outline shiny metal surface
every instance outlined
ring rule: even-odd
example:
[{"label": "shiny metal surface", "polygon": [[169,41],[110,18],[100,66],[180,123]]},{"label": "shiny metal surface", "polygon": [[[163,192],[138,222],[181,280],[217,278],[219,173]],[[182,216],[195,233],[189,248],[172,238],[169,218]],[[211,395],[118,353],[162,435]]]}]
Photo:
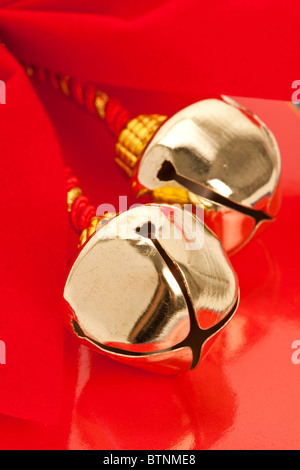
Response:
[{"label": "shiny metal surface", "polygon": [[71,321],[74,331],[83,341],[118,360],[157,372],[170,373],[195,367],[200,358],[202,346],[228,322],[236,310],[239,296],[237,278],[220,243],[202,221],[179,207],[154,204],[136,207],[115,217],[97,230],[80,252],[69,274],[63,295],[71,308]]},{"label": "shiny metal surface", "polygon": [[176,187],[185,188],[205,209],[205,221],[217,235],[229,253],[233,253],[246,243],[260,225],[266,225],[278,212],[278,185],[280,174],[280,155],[276,141],[272,133],[259,118],[226,96],[219,99],[206,99],[183,109],[164,123],[148,145],[138,165],[137,172],[134,178],[134,187],[136,192],[142,187],[150,189],[165,188],[165,195],[161,195],[162,202],[167,202],[169,189]]}]

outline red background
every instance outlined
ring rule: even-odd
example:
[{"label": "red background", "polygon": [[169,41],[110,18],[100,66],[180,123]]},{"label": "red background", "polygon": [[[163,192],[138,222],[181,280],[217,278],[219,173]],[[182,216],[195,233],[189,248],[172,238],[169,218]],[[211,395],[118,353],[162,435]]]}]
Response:
[{"label": "red background", "polygon": [[[279,6],[279,2],[213,1],[206,4],[190,0],[158,1],[145,5],[141,2],[113,1],[58,2],[40,1],[0,2],[0,34],[7,48],[0,48],[0,79],[6,82],[7,104],[0,107],[1,143],[0,199],[1,203],[1,257],[0,272],[1,298],[0,339],[6,343],[7,365],[0,365],[0,448],[169,449],[300,448],[299,407],[300,366],[292,363],[292,342],[300,338],[298,272],[300,258],[298,246],[299,222],[297,215],[300,192],[298,149],[300,119],[296,109],[280,100],[290,100],[292,82],[300,78],[298,50],[299,34],[292,23],[299,13],[291,1]],[[269,126],[277,138],[282,156],[282,207],[276,223],[231,259],[241,285],[241,303],[238,311],[200,367],[189,374],[176,377],[160,377],[116,363],[82,347],[62,326],[64,306],[61,300],[66,273],[76,249],[76,237],[71,233],[65,212],[64,165],[70,165],[94,204],[105,201],[117,205],[119,194],[129,194],[129,183],[113,163],[114,141],[101,122],[87,114],[70,101],[42,84],[31,84],[18,63],[19,58],[83,80],[99,83],[103,89],[121,100],[132,114],[158,112],[170,114],[202,97],[225,93],[233,96],[256,112]]]}]

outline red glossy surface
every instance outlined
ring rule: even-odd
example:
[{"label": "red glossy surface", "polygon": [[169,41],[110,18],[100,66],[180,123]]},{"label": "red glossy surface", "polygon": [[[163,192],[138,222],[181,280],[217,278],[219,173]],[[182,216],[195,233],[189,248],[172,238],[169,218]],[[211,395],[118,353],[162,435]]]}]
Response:
[{"label": "red glossy surface", "polygon": [[[231,259],[240,281],[241,293],[240,307],[234,318],[224,330],[213,347],[196,370],[176,377],[158,376],[114,362],[79,344],[69,332],[65,331],[64,380],[61,399],[61,412],[59,422],[50,426],[0,415],[0,448],[126,449],[275,449],[300,448],[300,408],[299,401],[300,379],[300,366],[292,363],[292,341],[300,340],[299,245],[300,220],[298,214],[300,199],[300,178],[299,147],[300,115],[286,103],[238,99],[259,115],[273,131],[278,141],[282,156],[282,205],[276,222]],[[92,145],[100,131],[103,146],[108,152],[112,142],[100,125],[53,94],[42,96],[57,130],[65,157],[83,181],[86,191],[99,198],[106,194],[111,203],[117,204],[117,194],[130,194],[129,182],[120,175],[104,184],[104,190],[99,183],[100,173],[94,170],[98,149]],[[76,136],[76,130],[84,121],[88,121],[83,134]],[[89,164],[82,161],[82,151],[90,152]],[[71,110],[73,114],[73,121],[67,122]]]}]

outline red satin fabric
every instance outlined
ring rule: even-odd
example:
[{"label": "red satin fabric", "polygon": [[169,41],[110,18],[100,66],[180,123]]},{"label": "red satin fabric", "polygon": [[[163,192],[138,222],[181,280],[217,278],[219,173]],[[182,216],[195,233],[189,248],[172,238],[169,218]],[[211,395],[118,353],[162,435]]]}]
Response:
[{"label": "red satin fabric", "polygon": [[205,94],[223,93],[239,96],[249,96],[289,100],[291,95],[291,85],[299,73],[298,29],[292,25],[299,14],[299,6],[294,2],[240,0],[202,2],[197,0],[181,0],[142,2],[126,0],[100,1],[94,0],[73,2],[69,1],[33,0],[10,2],[4,0],[0,18],[0,31],[14,53],[25,60],[49,67],[70,75],[112,85],[144,90],[154,90],[166,92]]},{"label": "red satin fabric", "polygon": [[5,341],[7,352],[7,364],[0,367],[0,413],[47,424],[56,422],[61,411],[63,339],[62,319],[64,311],[62,292],[69,263],[76,250],[76,236],[70,233],[66,212],[63,166],[68,164],[78,177],[84,190],[94,204],[109,202],[118,207],[118,195],[129,195],[128,181],[118,170],[113,162],[114,140],[100,122],[45,85],[31,83],[18,63],[18,58],[87,81],[101,84],[102,89],[122,100],[133,116],[138,113],[157,112],[169,114],[206,95],[226,94],[289,100],[292,92],[291,83],[299,77],[299,31],[292,23],[299,13],[300,7],[291,2],[258,1],[200,2],[192,0],[141,2],[117,0],[108,2],[92,0],[74,2],[45,0],[9,1],[1,0],[0,5],[0,35],[7,48],[0,48],[0,79],[6,82],[7,104],[0,107],[1,139],[1,172],[0,176],[1,206],[1,256],[0,273],[1,295],[0,339]]},{"label": "red satin fabric", "polygon": [[23,417],[48,421],[54,419],[58,412],[56,404],[60,385],[62,356],[61,297],[63,282],[66,270],[67,243],[66,238],[66,219],[63,202],[65,197],[61,152],[51,124],[40,102],[23,71],[5,50],[0,48],[0,73],[6,83],[7,91],[7,104],[1,106],[1,222],[1,263],[0,268],[1,290],[1,318],[0,322],[1,340],[5,341],[7,354],[6,365],[1,365],[1,393],[0,412]]}]

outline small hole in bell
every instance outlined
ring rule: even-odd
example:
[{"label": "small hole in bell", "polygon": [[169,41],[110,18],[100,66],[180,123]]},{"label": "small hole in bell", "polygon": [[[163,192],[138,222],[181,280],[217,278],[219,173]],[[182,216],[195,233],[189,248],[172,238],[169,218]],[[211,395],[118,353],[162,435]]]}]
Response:
[{"label": "small hole in bell", "polygon": [[148,221],[141,226],[136,228],[136,233],[137,233],[145,238],[154,239],[155,239],[155,235],[156,229],[155,224],[151,223],[153,222]]}]

